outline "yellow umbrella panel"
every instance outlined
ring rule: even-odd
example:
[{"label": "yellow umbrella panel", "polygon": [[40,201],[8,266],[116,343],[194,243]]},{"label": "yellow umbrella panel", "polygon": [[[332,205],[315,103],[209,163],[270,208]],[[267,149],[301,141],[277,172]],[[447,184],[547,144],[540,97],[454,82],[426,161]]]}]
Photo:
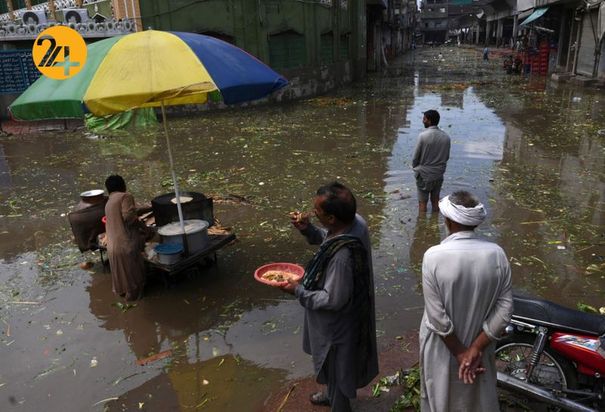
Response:
[{"label": "yellow umbrella panel", "polygon": [[148,31],[125,36],[111,48],[97,69],[84,96],[84,101],[89,110],[96,115],[101,116],[120,112],[139,107],[158,107],[162,105],[205,103],[207,99],[207,94],[218,89],[205,68],[189,46],[174,35],[166,32]]}]

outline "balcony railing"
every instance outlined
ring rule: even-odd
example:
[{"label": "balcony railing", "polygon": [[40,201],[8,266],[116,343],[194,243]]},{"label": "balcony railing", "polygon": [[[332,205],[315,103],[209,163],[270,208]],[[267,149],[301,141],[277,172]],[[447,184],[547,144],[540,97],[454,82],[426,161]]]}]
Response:
[{"label": "balcony railing", "polygon": [[40,32],[49,27],[56,25],[62,25],[70,27],[77,31],[85,38],[98,38],[109,37],[121,34],[126,34],[136,30],[134,19],[114,19],[111,0],[84,0],[78,3],[74,0],[53,0],[55,7],[54,15],[50,10],[46,1],[32,6],[31,9],[21,8],[9,13],[0,14],[0,41],[32,40],[36,38]]},{"label": "balcony railing", "polygon": [[99,38],[110,37],[122,34],[127,34],[133,32],[135,27],[134,20],[130,19],[116,20],[111,20],[96,23],[92,20],[82,23],[50,22],[46,24],[38,24],[6,23],[0,24],[0,41],[34,40],[40,32],[51,26],[60,25],[64,25],[72,28],[80,33],[85,38]]}]

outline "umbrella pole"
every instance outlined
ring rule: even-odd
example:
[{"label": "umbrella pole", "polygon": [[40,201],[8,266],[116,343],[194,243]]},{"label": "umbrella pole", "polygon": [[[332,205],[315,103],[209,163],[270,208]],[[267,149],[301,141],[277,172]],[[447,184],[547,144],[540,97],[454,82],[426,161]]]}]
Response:
[{"label": "umbrella pole", "polygon": [[167,125],[164,101],[161,102],[162,120],[163,126],[166,139],[168,153],[171,172],[172,177],[174,186],[179,220],[182,232],[184,250],[187,255],[189,252],[187,242],[183,216],[179,189],[174,167],[173,159]]}]

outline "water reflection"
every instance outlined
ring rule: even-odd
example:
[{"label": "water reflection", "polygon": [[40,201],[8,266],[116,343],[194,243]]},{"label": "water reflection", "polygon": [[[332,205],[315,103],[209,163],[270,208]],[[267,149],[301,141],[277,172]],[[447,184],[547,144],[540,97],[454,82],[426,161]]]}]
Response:
[{"label": "water reflection", "polygon": [[439,216],[432,214],[428,216],[419,215],[417,218],[414,235],[409,249],[410,263],[411,266],[417,268],[421,267],[424,254],[428,248],[439,244],[441,240],[439,221]]},{"label": "water reflection", "polygon": [[[396,139],[387,162],[388,169],[384,177],[384,187],[386,198],[378,245],[374,256],[378,259],[376,287],[380,334],[390,338],[404,328],[417,327],[422,313],[422,298],[420,292],[420,265],[424,251],[429,247],[440,242],[438,219],[430,214],[418,218],[415,180],[410,166],[418,134],[425,129],[422,123],[423,112],[429,109],[437,109],[441,115],[440,127],[450,135],[452,143],[442,194],[461,189],[471,190],[486,202],[490,195],[490,184],[494,162],[502,158],[502,151],[505,129],[503,123],[482,101],[473,88],[463,83],[449,83],[432,73],[419,70],[415,73],[413,93],[415,97],[400,120]],[[441,106],[446,101],[449,106]]]},{"label": "water reflection", "polygon": [[186,363],[169,366],[166,371],[119,396],[117,400],[107,401],[105,411],[132,411],[136,410],[157,411],[197,411],[201,410],[222,411],[262,411],[265,398],[283,382],[284,372],[276,369],[259,368],[250,362],[233,356],[226,356],[202,362]]}]

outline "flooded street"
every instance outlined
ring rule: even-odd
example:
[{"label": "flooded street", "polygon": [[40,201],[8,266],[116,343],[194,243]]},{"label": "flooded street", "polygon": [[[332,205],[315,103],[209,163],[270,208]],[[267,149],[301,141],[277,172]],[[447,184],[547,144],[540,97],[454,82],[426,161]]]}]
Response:
[{"label": "flooded street", "polygon": [[[237,234],[237,242],[218,251],[218,265],[175,278],[167,289],[158,278],[151,278],[144,298],[131,308],[124,307],[111,291],[111,276],[94,253],[81,254],[73,241],[66,215],[77,204],[79,192],[102,187],[106,176],[119,172],[139,203],[173,190],[162,130],[97,140],[83,130],[12,136],[0,139],[0,410],[92,411],[263,411],[266,400],[289,380],[312,375],[311,360],[302,350],[302,308],[292,297],[253,280],[256,267],[275,260],[305,264],[315,251],[289,223],[288,211],[310,209],[316,188],[336,178],[352,188],[358,199],[359,212],[367,218],[372,234],[379,347],[385,347],[404,332],[417,328],[421,317],[420,265],[424,251],[445,236],[441,216],[417,216],[417,197],[411,162],[416,139],[422,128],[422,111],[433,108],[441,113],[440,125],[453,140],[442,194],[465,188],[477,194],[488,209],[488,220],[477,230],[503,247],[512,263],[514,289],[574,307],[580,302],[597,307],[605,306],[605,92],[505,74],[498,59],[485,64],[475,49],[420,49],[391,64],[387,71],[322,97],[280,105],[214,112],[187,118],[168,118],[180,188],[215,197],[214,216]],[[78,263],[88,260],[96,262],[90,271],[80,269]]]}]

